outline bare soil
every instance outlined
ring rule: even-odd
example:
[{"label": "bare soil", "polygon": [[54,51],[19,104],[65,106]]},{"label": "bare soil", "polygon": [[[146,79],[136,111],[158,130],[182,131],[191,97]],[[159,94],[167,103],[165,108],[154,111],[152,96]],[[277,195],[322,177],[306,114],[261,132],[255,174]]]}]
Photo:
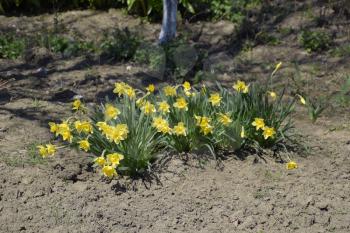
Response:
[{"label": "bare soil", "polygon": [[[305,108],[298,108],[295,118],[297,131],[303,136],[301,141],[309,148],[302,153],[291,152],[286,154],[298,162],[299,168],[291,171],[285,170],[285,164],[275,160],[271,151],[262,156],[250,154],[244,159],[234,154],[224,161],[202,160],[190,155],[174,155],[155,179],[133,180],[122,178],[108,182],[91,168],[91,155],[64,148],[53,159],[41,160],[34,156],[30,149],[37,143],[51,140],[47,125],[47,121],[56,121],[70,114],[70,103],[74,95],[81,94],[88,103],[98,102],[111,93],[113,82],[123,80],[141,89],[149,76],[142,74],[143,68],[133,63],[103,64],[92,62],[83,57],[69,59],[55,58],[45,67],[30,65],[20,59],[14,61],[0,60],[0,79],[11,81],[0,92],[0,232],[155,232],[316,232],[350,232],[350,123],[349,107],[342,108],[332,107],[313,125],[308,121]],[[256,82],[270,72],[277,61],[285,61],[274,82],[276,89],[286,82],[295,72],[292,64],[296,61],[300,64],[303,79],[309,86],[310,92],[315,95],[331,94],[338,91],[350,69],[349,57],[334,58],[328,54],[309,54],[297,46],[296,34],[289,35],[277,46],[261,45],[234,55],[231,51],[220,49],[228,41],[219,39],[229,37],[236,25],[222,21],[218,23],[198,23],[181,27],[180,31],[184,33],[189,30],[195,33],[204,25],[202,34],[196,43],[205,43],[211,52],[205,69],[213,71],[222,83],[228,85],[239,79]],[[160,25],[147,24],[112,9],[108,12],[76,11],[61,14],[62,23],[67,29],[67,34],[73,34],[77,31],[89,38],[100,35],[100,30],[128,26],[132,29],[140,31],[150,40],[155,40]],[[14,28],[24,34],[52,27],[53,15],[43,15],[34,17],[0,17],[0,29],[4,32],[10,28]],[[298,27],[308,22],[307,17],[291,15],[281,23],[280,27]],[[340,32],[339,43],[350,40],[340,25]]]}]

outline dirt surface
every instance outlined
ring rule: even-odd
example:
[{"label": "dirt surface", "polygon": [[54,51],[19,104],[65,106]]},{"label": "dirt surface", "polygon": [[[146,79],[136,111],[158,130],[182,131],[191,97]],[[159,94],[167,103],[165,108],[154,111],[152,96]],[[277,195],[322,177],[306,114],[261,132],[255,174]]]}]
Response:
[{"label": "dirt surface", "polygon": [[[55,58],[45,67],[27,65],[23,60],[0,60],[0,79],[11,81],[0,92],[0,232],[148,232],[301,232],[336,232],[343,233],[350,232],[350,122],[349,108],[331,108],[313,125],[307,118],[305,109],[297,108],[296,127],[308,149],[301,154],[293,153],[288,155],[300,164],[297,170],[289,171],[285,169],[285,164],[275,161],[269,152],[261,157],[250,153],[244,161],[234,154],[219,164],[211,160],[205,162],[191,157],[187,161],[185,155],[174,155],[156,179],[131,181],[125,178],[108,182],[91,168],[91,155],[62,148],[51,160],[41,160],[32,154],[36,144],[50,140],[47,123],[70,115],[70,103],[74,95],[82,95],[89,104],[99,101],[111,93],[113,83],[118,80],[127,81],[137,87],[142,88],[149,77],[142,73],[143,68],[132,63],[122,64],[103,64],[92,62],[82,57],[67,59]],[[214,73],[223,84],[229,85],[239,78],[249,81],[259,81],[259,76],[269,74],[277,60],[285,63],[273,82],[276,88],[285,83],[294,73],[293,62],[297,61],[300,65],[303,80],[309,85],[311,93],[316,95],[331,94],[338,91],[350,69],[349,57],[334,58],[328,54],[309,54],[297,46],[296,35],[292,34],[283,39],[282,44],[275,46],[259,45],[250,50],[235,54],[227,50],[220,50],[222,40],[233,32],[235,26],[227,22],[204,23],[203,32],[197,42],[207,44],[211,53],[204,69]],[[61,18],[71,34],[73,29],[91,38],[100,31],[92,26],[104,21],[104,29],[127,26],[143,32],[145,37],[151,40],[155,38],[159,30],[159,25],[144,24],[115,10],[107,12],[82,11],[62,13]],[[0,17],[0,28],[5,32],[9,27],[16,28],[24,34],[50,26],[53,19],[50,15],[32,17]],[[305,17],[292,15],[279,26],[297,27],[305,23]],[[201,22],[180,30],[200,30]],[[338,37],[339,42],[348,40],[345,34]],[[214,31],[218,27],[226,29]]]}]

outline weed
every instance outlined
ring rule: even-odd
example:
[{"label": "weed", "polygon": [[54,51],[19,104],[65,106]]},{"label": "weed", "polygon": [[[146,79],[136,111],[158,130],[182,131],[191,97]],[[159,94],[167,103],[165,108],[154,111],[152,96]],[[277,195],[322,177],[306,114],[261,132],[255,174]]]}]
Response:
[{"label": "weed", "polygon": [[335,95],[334,99],[336,103],[337,104],[343,107],[345,107],[349,106],[350,102],[350,75],[348,75],[345,82],[342,86],[339,92]]},{"label": "weed", "polygon": [[133,58],[141,42],[139,37],[126,28],[122,30],[117,29],[110,34],[106,34],[103,39],[100,47],[101,51],[101,55],[108,58],[119,61],[124,60],[128,60]]},{"label": "weed", "polygon": [[14,36],[6,35],[4,36],[0,36],[0,58],[11,59],[15,59],[19,57],[23,54],[25,47],[25,40]]},{"label": "weed", "polygon": [[298,39],[301,46],[309,52],[318,52],[323,51],[329,49],[332,43],[332,39],[330,35],[327,33],[323,31],[315,31],[303,30],[300,34]]},{"label": "weed", "polygon": [[350,44],[346,44],[342,46],[339,46],[331,50],[330,53],[332,56],[341,57],[349,57],[350,55]]}]

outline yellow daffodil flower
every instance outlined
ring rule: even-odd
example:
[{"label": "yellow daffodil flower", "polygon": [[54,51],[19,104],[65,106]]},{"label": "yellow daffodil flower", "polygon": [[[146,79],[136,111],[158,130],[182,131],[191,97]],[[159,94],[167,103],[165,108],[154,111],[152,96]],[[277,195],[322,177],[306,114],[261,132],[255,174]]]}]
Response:
[{"label": "yellow daffodil flower", "polygon": [[48,156],[48,152],[46,147],[42,145],[38,145],[40,146],[37,146],[39,153],[42,158],[46,158]]},{"label": "yellow daffodil flower", "polygon": [[104,157],[103,156],[99,156],[101,157],[98,157],[94,159],[94,163],[97,164],[97,165],[102,167],[103,166],[106,164],[106,161]]},{"label": "yellow daffodil flower", "polygon": [[252,121],[252,125],[256,127],[256,130],[263,129],[264,129],[265,125],[264,119],[262,118],[255,118],[253,122]]},{"label": "yellow daffodil flower", "polygon": [[117,173],[115,167],[114,167],[110,165],[105,165],[104,167],[103,165],[102,171],[103,175],[109,178],[112,178],[117,175]]},{"label": "yellow daffodil flower", "polygon": [[81,101],[78,99],[76,99],[72,104],[72,109],[77,111],[81,109],[82,109],[83,105]]},{"label": "yellow daffodil flower", "polygon": [[152,126],[157,129],[157,132],[160,132],[166,134],[168,133],[169,135],[171,132],[171,128],[170,128],[168,123],[167,120],[166,120],[161,117],[155,117],[153,120]]},{"label": "yellow daffodil flower", "polygon": [[211,94],[209,100],[209,101],[212,105],[213,106],[220,106],[221,100],[222,99],[219,93],[213,93],[215,94]]},{"label": "yellow daffodil flower", "polygon": [[104,113],[106,121],[107,120],[116,119],[120,113],[120,110],[112,105],[113,104],[106,104]]},{"label": "yellow daffodil flower", "polygon": [[189,91],[191,90],[191,84],[187,81],[185,81],[182,86],[183,86],[184,90],[188,92]]},{"label": "yellow daffodil flower", "polygon": [[80,121],[78,120],[74,122],[75,129],[76,129],[78,133],[84,132],[85,133],[91,133],[93,132],[93,128],[90,122],[86,121]]},{"label": "yellow daffodil flower", "polygon": [[276,133],[275,129],[273,127],[269,127],[265,126],[263,129],[263,135],[265,140],[266,140],[270,137],[273,138]]},{"label": "yellow daffodil flower", "polygon": [[170,111],[170,105],[165,101],[161,101],[163,102],[158,102],[158,107],[159,105],[158,109],[160,113],[161,112],[163,114],[169,113]]},{"label": "yellow daffodil flower", "polygon": [[248,93],[249,89],[249,86],[244,83],[246,82],[238,80],[233,86],[233,87],[236,91],[242,93],[246,93],[244,94]]},{"label": "yellow daffodil flower", "polygon": [[46,144],[47,154],[53,156],[55,154],[56,150],[57,150],[55,145],[50,144]]},{"label": "yellow daffodil flower", "polygon": [[146,115],[148,115],[156,112],[156,108],[155,107],[151,102],[147,101],[146,101],[144,105],[141,108]]},{"label": "yellow daffodil flower", "polygon": [[273,70],[272,75],[276,73],[281,67],[282,66],[282,62],[278,62],[280,63],[276,64],[274,71]]},{"label": "yellow daffodil flower", "polygon": [[153,93],[155,90],[155,86],[152,84],[150,84],[146,89],[149,93]]},{"label": "yellow daffodil flower", "polygon": [[209,135],[208,134],[213,132],[213,127],[210,125],[211,119],[207,117],[203,116],[202,117],[200,116],[195,116],[195,118],[197,121],[197,126],[199,126],[201,130],[199,131],[201,132],[205,135]]},{"label": "yellow daffodil flower", "polygon": [[275,100],[277,98],[277,94],[275,92],[271,91],[268,92],[268,93],[273,100]]},{"label": "yellow daffodil flower", "polygon": [[297,96],[299,97],[300,101],[303,105],[306,105],[306,101],[303,96],[302,96],[298,94]]},{"label": "yellow daffodil flower", "polygon": [[134,99],[136,96],[135,88],[134,90],[132,87],[128,86],[127,87],[125,91],[125,93],[130,99]]},{"label": "yellow daffodil flower", "polygon": [[124,82],[117,82],[116,84],[115,82],[115,87],[113,91],[113,93],[117,94],[119,97],[125,93],[126,85]]},{"label": "yellow daffodil flower", "polygon": [[185,98],[181,97],[179,99],[178,97],[176,101],[173,105],[174,107],[180,109],[184,109],[186,111],[188,110],[188,106],[187,108],[188,103],[186,102]]},{"label": "yellow daffodil flower", "polygon": [[90,144],[88,140],[86,138],[85,140],[81,140],[77,143],[79,143],[79,148],[85,151],[85,152],[89,151],[90,147]]},{"label": "yellow daffodil flower", "polygon": [[297,163],[293,161],[291,161],[286,164],[286,169],[289,170],[297,169],[298,167]]},{"label": "yellow daffodil flower", "polygon": [[119,165],[121,159],[122,161],[124,158],[124,156],[122,154],[118,153],[111,153],[113,154],[108,154],[107,157],[107,162],[111,164],[112,166],[117,167],[115,166]]},{"label": "yellow daffodil flower", "polygon": [[165,86],[163,89],[164,94],[167,96],[176,96],[177,92],[176,94],[176,88],[168,85],[169,86]]},{"label": "yellow daffodil flower", "polygon": [[112,127],[112,130],[110,134],[107,134],[107,138],[114,141],[114,143],[119,144],[119,143],[127,138],[129,132],[128,128],[126,124],[117,124],[116,126]]},{"label": "yellow daffodil flower", "polygon": [[53,122],[50,122],[48,123],[50,127],[50,132],[55,133],[57,132],[59,128],[57,124]]},{"label": "yellow daffodil flower", "polygon": [[219,122],[223,124],[225,126],[229,125],[232,121],[230,118],[231,117],[227,114],[219,113]]},{"label": "yellow daffodil flower", "polygon": [[128,97],[132,99],[136,97],[136,94],[134,89],[129,85],[123,82],[117,82],[116,84],[115,82],[115,87],[113,91],[113,93],[117,94],[119,97],[123,95],[127,95]]},{"label": "yellow daffodil flower", "polygon": [[175,135],[180,136],[185,136],[187,135],[187,131],[185,126],[183,122],[179,122],[175,127],[174,125],[173,131]]},{"label": "yellow daffodil flower", "polygon": [[63,122],[62,123],[58,125],[58,129],[56,133],[56,135],[61,135],[64,141],[68,141],[71,142],[73,138],[72,134],[71,133],[70,128],[68,124],[69,123],[65,121]]}]

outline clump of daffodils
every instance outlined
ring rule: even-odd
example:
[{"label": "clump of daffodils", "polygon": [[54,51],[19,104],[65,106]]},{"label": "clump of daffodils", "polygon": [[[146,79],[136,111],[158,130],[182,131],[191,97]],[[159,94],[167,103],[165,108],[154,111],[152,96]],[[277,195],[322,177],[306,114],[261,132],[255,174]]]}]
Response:
[{"label": "clump of daffodils", "polygon": [[[179,152],[194,152],[198,150],[209,149],[210,153],[215,153],[220,150],[236,150],[251,142],[257,142],[260,146],[269,147],[282,142],[287,136],[288,131],[291,127],[290,123],[285,121],[291,113],[292,105],[285,106],[275,92],[253,84],[247,84],[243,81],[238,80],[233,84],[233,88],[229,90],[219,86],[214,92],[203,86],[198,90],[187,81],[180,85],[175,86],[167,85],[160,87],[150,84],[144,91],[135,89],[128,84],[121,82],[115,83],[113,92],[117,95],[114,101],[103,104],[92,113],[80,110],[87,109],[81,100],[75,100],[72,104],[73,116],[60,122],[49,122],[49,128],[55,137],[80,150],[95,155],[93,162],[102,175],[109,178],[117,177],[117,174],[136,175],[147,171],[159,155],[165,150],[173,150]],[[50,144],[37,147],[42,157],[52,156],[56,151],[56,147]]]}]

